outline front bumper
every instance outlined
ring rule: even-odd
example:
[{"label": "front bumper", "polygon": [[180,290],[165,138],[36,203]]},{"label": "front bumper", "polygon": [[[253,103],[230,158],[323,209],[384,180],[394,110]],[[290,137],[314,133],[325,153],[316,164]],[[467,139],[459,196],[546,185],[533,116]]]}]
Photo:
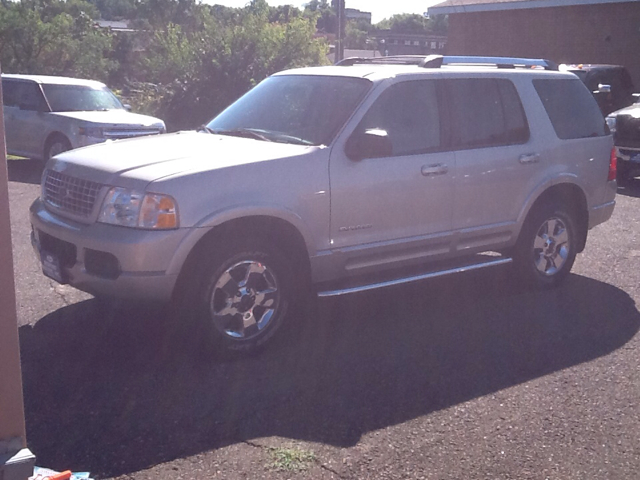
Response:
[{"label": "front bumper", "polygon": [[590,210],[589,215],[589,223],[588,228],[590,229],[596,226],[609,220],[613,213],[615,206],[615,200],[596,206]]},{"label": "front bumper", "polygon": [[616,155],[619,163],[618,167],[622,169],[627,176],[636,176],[640,175],[640,148],[636,147],[616,147]]},{"label": "front bumper", "polygon": [[[132,299],[166,301],[170,300],[178,275],[167,273],[172,260],[182,241],[189,234],[189,229],[182,229],[159,231],[143,230],[97,223],[86,225],[57,216],[46,210],[39,198],[30,207],[30,218],[32,226],[32,244],[39,259],[43,241],[64,251],[54,253],[64,255],[61,268],[67,283],[90,294]],[[117,270],[96,268],[96,259],[111,259],[117,266]]]}]

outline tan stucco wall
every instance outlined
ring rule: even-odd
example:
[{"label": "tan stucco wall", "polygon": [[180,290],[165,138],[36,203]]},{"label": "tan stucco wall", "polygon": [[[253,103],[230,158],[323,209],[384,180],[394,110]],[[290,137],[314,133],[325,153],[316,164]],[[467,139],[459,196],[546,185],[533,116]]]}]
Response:
[{"label": "tan stucco wall", "polygon": [[4,119],[0,107],[0,454],[16,448],[16,443],[19,443],[19,448],[26,447],[19,346],[15,294],[9,209],[7,164],[6,159],[6,148],[4,130]]},{"label": "tan stucco wall", "polygon": [[640,1],[592,5],[453,14],[449,15],[449,30],[446,53],[452,55],[475,55],[512,56],[549,59],[559,63],[599,63],[625,65],[629,70],[636,86],[636,91],[640,91]]}]

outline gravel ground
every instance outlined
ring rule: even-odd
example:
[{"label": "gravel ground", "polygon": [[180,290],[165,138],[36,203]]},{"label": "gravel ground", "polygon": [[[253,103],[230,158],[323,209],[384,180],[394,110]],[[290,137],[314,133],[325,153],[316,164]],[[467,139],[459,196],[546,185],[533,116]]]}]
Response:
[{"label": "gravel ground", "polygon": [[97,478],[137,479],[331,479],[637,479],[640,468],[640,346],[638,301],[640,297],[640,180],[621,188],[613,220],[594,229],[566,284],[552,292],[522,292],[513,286],[506,267],[345,298],[319,301],[306,317],[305,327],[293,330],[260,356],[228,362],[207,360],[183,336],[171,331],[164,308],[100,302],[70,287],[56,285],[42,276],[28,241],[28,206],[38,193],[39,170],[35,162],[12,160],[9,164],[13,241],[28,440],[40,466],[91,472]]}]

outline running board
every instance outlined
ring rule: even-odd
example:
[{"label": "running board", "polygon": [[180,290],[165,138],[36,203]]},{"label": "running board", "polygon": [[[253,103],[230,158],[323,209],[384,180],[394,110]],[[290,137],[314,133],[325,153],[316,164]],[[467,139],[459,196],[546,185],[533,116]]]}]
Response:
[{"label": "running board", "polygon": [[330,297],[339,296],[393,286],[410,283],[427,279],[453,274],[466,272],[476,270],[487,267],[507,264],[512,262],[512,258],[504,257],[497,257],[493,259],[476,263],[472,263],[455,267],[433,271],[422,274],[385,281],[333,290],[323,291],[318,292],[318,297]]}]

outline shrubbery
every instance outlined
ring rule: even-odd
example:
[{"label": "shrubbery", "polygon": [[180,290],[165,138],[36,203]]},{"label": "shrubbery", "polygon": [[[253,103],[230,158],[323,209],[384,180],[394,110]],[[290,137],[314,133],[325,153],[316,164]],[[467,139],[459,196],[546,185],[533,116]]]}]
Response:
[{"label": "shrubbery", "polygon": [[[120,93],[134,110],[159,116],[165,120],[170,130],[193,128],[207,121],[241,95],[268,75],[286,68],[326,63],[327,46],[325,40],[315,37],[317,13],[305,14],[292,7],[269,7],[264,0],[253,0],[246,8],[238,9],[201,4],[193,0],[142,0],[131,4],[121,0],[116,5],[104,0],[92,4],[82,0],[22,0],[17,2],[7,1],[0,4],[0,60],[4,72],[71,76],[101,80]],[[111,17],[118,11],[133,12],[135,18],[130,22],[134,31],[115,34],[97,26],[94,19],[100,16],[96,6],[109,9]]]}]

